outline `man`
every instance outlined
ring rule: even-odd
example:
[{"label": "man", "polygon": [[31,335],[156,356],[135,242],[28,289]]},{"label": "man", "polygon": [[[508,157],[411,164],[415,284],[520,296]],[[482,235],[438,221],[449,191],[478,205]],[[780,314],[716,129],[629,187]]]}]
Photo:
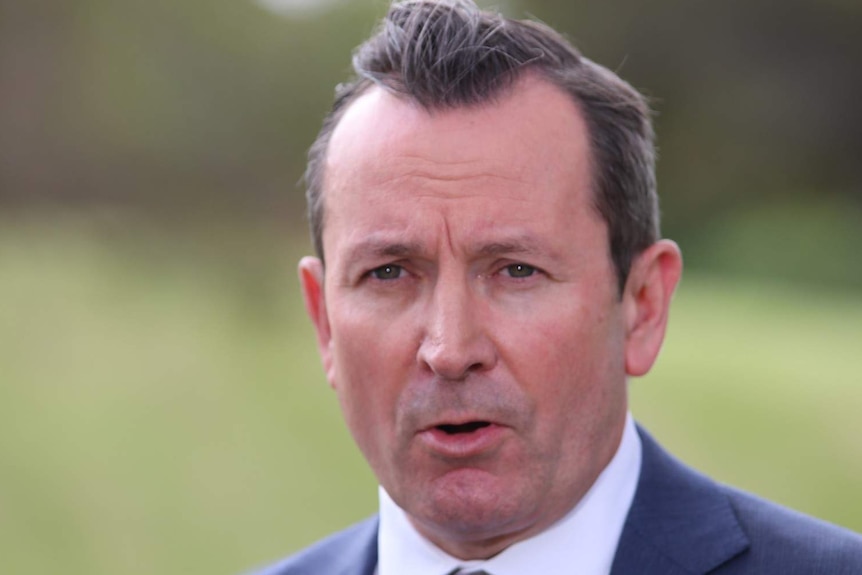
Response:
[{"label": "man", "polygon": [[627,378],[650,370],[663,340],[671,297],[681,273],[681,255],[674,242],[659,239],[651,114],[642,97],[614,74],[584,58],[556,33],[541,24],[506,20],[464,1],[438,2],[419,0],[394,4],[378,32],[355,53],[356,80],[342,88],[311,152],[307,176],[311,224],[318,257],[301,260],[300,274],[307,309],[313,321],[327,379],[337,393],[349,429],[380,482],[381,514],[262,572],[268,575],[319,574],[365,575],[526,574],[862,573],[862,538],[716,484],[677,463],[633,423],[627,407]]}]

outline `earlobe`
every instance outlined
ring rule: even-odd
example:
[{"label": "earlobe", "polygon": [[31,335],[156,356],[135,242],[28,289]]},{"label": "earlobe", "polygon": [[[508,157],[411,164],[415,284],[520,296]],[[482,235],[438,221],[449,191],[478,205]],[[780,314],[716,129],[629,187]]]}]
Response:
[{"label": "earlobe", "polygon": [[318,348],[330,386],[335,387],[334,377],[332,372],[331,343],[331,333],[328,313],[326,305],[324,287],[324,267],[322,262],[319,258],[307,256],[301,259],[298,266],[299,275],[306,311],[314,326],[316,332]]},{"label": "earlobe", "polygon": [[626,329],[625,367],[628,374],[632,376],[640,376],[646,374],[652,367],[660,351],[667,325],[670,303],[682,271],[682,258],[678,246],[670,240],[660,240],[639,255],[632,265],[623,298]]}]

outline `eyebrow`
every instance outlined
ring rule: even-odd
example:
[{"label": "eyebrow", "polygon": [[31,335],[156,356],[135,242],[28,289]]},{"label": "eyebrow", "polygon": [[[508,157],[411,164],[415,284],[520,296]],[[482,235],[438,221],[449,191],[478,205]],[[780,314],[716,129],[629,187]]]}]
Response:
[{"label": "eyebrow", "polygon": [[358,243],[349,249],[348,256],[348,260],[353,261],[360,257],[370,256],[377,257],[403,257],[414,254],[421,253],[423,250],[420,244],[415,242],[394,242],[382,239],[370,238]]},{"label": "eyebrow", "polygon": [[541,251],[538,245],[531,239],[527,237],[509,241],[492,242],[481,246],[477,251],[478,254],[487,257],[499,256],[509,254],[534,254]]},{"label": "eyebrow", "polygon": [[[387,238],[372,236],[361,241],[350,248],[347,254],[347,261],[354,262],[369,258],[404,258],[412,256],[421,256],[428,253],[428,248],[421,243],[410,241],[405,242]],[[556,257],[546,246],[531,235],[525,235],[484,243],[479,243],[469,247],[469,252],[480,257],[489,258],[510,255],[527,255],[544,254]]]}]

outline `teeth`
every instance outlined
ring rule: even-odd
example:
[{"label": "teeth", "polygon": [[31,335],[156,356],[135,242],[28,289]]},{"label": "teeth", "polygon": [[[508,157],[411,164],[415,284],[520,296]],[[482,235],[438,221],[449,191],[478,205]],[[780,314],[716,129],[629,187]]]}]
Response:
[{"label": "teeth", "polygon": [[487,427],[491,423],[484,421],[475,421],[457,425],[453,424],[447,424],[439,425],[438,428],[448,434],[470,433],[484,427]]}]

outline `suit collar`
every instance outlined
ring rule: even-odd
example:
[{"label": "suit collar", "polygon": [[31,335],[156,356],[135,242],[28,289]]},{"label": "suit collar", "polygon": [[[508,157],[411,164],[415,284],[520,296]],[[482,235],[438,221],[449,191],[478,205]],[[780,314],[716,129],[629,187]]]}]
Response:
[{"label": "suit collar", "polygon": [[332,570],[328,572],[334,575],[374,575],[378,560],[377,536],[379,523],[379,517],[375,516],[365,521],[352,529],[353,533],[349,537],[345,537],[345,547],[341,549],[337,557],[333,557]]},{"label": "suit collar", "polygon": [[643,459],[638,487],[621,536],[611,575],[638,573],[642,575],[686,575],[706,573],[743,552],[749,547],[749,541],[738,522],[727,495],[713,481],[688,468],[667,454],[644,430],[639,428],[643,447]]},{"label": "suit collar", "polygon": [[374,575],[377,563],[377,542],[378,518],[375,516],[333,535],[266,569],[257,572],[256,575],[304,575],[322,573],[329,575]]}]

